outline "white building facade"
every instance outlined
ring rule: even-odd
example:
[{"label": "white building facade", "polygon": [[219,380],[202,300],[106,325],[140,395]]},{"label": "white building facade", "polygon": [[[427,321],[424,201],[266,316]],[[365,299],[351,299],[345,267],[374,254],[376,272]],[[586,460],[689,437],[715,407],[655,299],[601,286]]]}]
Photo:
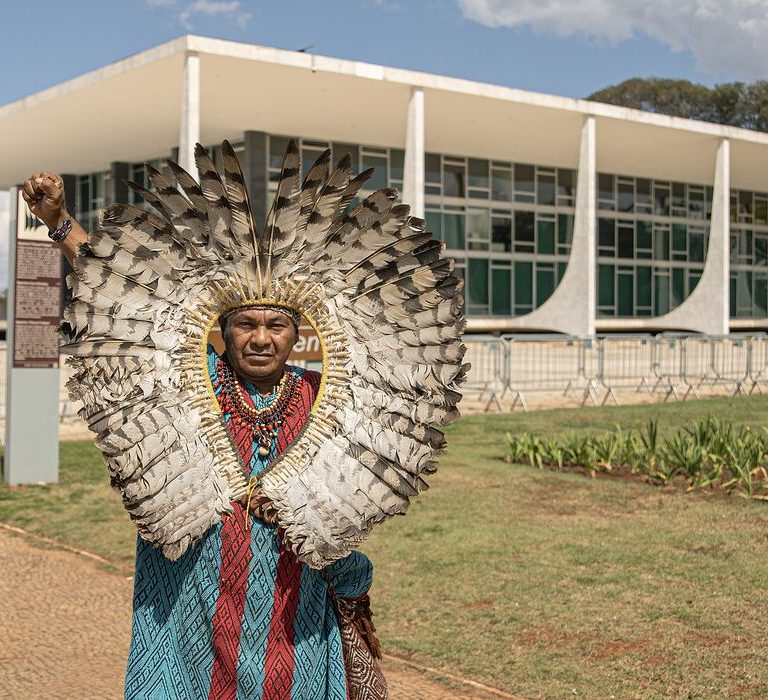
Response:
[{"label": "white building facade", "polygon": [[672,330],[722,335],[734,330],[768,330],[768,134],[404,70],[193,36],[186,36],[0,108],[0,189],[10,189],[41,168],[62,173],[77,215],[87,228],[97,225],[97,211],[108,203],[132,199],[123,179],[143,181],[143,163],[172,157],[193,172],[193,145],[199,141],[215,152],[226,137],[239,152],[258,218],[266,217],[288,137],[299,139],[305,169],[328,146],[336,159],[350,152],[355,169],[377,168],[369,187],[396,186],[415,215],[425,217],[433,234],[442,239],[464,277],[468,329],[480,332],[559,332],[586,337],[601,332]]}]

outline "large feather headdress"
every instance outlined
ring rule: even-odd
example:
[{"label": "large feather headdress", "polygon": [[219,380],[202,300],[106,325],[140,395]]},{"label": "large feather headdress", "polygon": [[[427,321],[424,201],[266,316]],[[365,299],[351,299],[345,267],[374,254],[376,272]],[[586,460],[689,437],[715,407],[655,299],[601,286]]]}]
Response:
[{"label": "large feather headdress", "polygon": [[395,205],[397,191],[383,188],[349,208],[372,171],[352,177],[349,155],[330,169],[330,150],[322,154],[301,183],[297,144],[289,143],[273,204],[262,233],[255,226],[241,169],[231,145],[223,142],[223,179],[205,149],[198,145],[195,153],[200,182],[172,161],[167,175],[146,166],[155,193],[131,184],[158,213],[119,203],[104,210],[100,227],[79,250],[70,282],[74,299],[65,312],[61,330],[74,374],[68,385],[103,452],[111,477],[142,537],[175,560],[247,494],[245,468],[229,436],[209,380],[204,358],[208,332],[222,313],[245,304],[278,304],[299,311],[315,329],[323,351],[322,382],[314,405],[302,433],[261,475],[261,488],[273,504],[287,545],[311,567],[325,566],[361,543],[375,524],[406,510],[410,498],[428,486],[423,477],[433,472],[445,439],[438,429],[458,417],[459,387],[465,377],[461,280],[454,272],[454,263],[405,205]]}]

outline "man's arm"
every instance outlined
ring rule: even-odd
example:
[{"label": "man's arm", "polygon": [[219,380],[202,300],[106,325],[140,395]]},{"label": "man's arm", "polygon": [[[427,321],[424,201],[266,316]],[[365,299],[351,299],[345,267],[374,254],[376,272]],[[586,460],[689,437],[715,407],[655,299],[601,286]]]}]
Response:
[{"label": "man's arm", "polygon": [[57,175],[46,171],[34,174],[24,182],[22,189],[22,195],[32,214],[38,218],[52,231],[59,227],[65,220],[70,219],[72,227],[65,239],[58,244],[68,262],[72,265],[78,245],[88,241],[88,234],[67,211],[64,194],[63,180]]}]

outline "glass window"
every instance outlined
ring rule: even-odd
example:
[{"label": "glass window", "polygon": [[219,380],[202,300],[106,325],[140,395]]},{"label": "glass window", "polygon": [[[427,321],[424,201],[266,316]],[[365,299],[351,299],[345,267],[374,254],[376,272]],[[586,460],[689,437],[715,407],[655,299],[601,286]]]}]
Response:
[{"label": "glass window", "polygon": [[78,177],[78,215],[81,216],[90,211],[90,186],[89,181],[90,179],[88,175]]},{"label": "glass window", "polygon": [[538,175],[537,204],[547,206],[555,206],[555,192],[556,194],[555,175],[553,171],[545,171],[539,169]]},{"label": "glass window", "polygon": [[654,214],[661,216],[669,216],[670,206],[670,190],[668,184],[655,182],[654,185]]},{"label": "glass window", "polygon": [[754,240],[755,248],[754,264],[761,266],[768,266],[768,237],[761,235],[756,235]]},{"label": "glass window", "polygon": [[467,233],[468,249],[473,250],[488,250],[489,246],[490,232],[490,228],[489,213],[488,209],[479,209],[471,208],[467,210]]},{"label": "glass window", "polygon": [[674,308],[680,305],[685,300],[685,270],[682,268],[672,268],[672,294],[670,302],[670,308]]},{"label": "glass window", "polygon": [[539,218],[537,225],[537,252],[541,254],[555,254],[555,224],[554,220],[544,220]]},{"label": "glass window", "polygon": [[638,178],[636,181],[635,206],[635,210],[637,213],[648,214],[652,213],[651,182],[649,179]]},{"label": "glass window", "polygon": [[365,189],[377,190],[388,186],[387,163],[387,157],[376,155],[372,155],[364,153],[362,157],[362,171],[371,168],[375,168],[373,175],[365,184]]},{"label": "glass window", "polygon": [[611,265],[601,265],[598,265],[598,304],[601,308],[608,307],[613,308],[615,304],[615,266]]},{"label": "glass window", "polygon": [[687,216],[686,187],[684,183],[677,183],[672,183],[672,193],[671,210],[673,216]]},{"label": "glass window", "polygon": [[672,224],[672,260],[686,260],[688,247],[687,242],[687,227],[683,224]]},{"label": "glass window", "polygon": [[632,273],[620,272],[618,276],[618,307],[617,311],[619,316],[629,317],[634,315],[634,277]]},{"label": "glass window", "polygon": [[443,160],[443,196],[450,197],[465,197],[466,167],[464,163]]},{"label": "glass window", "polygon": [[491,272],[492,276],[492,297],[491,312],[495,315],[511,315],[512,311],[511,298],[511,269],[506,269],[492,268]]},{"label": "glass window", "polygon": [[736,293],[737,299],[737,311],[738,315],[751,315],[752,305],[752,272],[744,270],[737,270],[737,289]]},{"label": "glass window", "polygon": [[634,182],[631,180],[622,179],[618,179],[618,210],[622,212],[630,213],[634,212]]},{"label": "glass window", "polygon": [[512,175],[511,170],[503,170],[495,168],[492,171],[492,199],[500,201],[512,201]]},{"label": "glass window", "polygon": [[764,317],[768,316],[768,278],[764,275],[756,273],[754,281],[754,299],[755,315],[758,317]]},{"label": "glass window", "polygon": [[468,182],[471,198],[473,194],[472,190],[476,190],[475,196],[481,194],[478,190],[482,190],[482,197],[487,198],[489,186],[489,162],[485,160],[469,158],[468,163],[469,177]]},{"label": "glass window", "polygon": [[670,234],[669,227],[665,225],[654,225],[654,258],[660,260],[669,260],[669,254]]},{"label": "glass window", "polygon": [[447,249],[463,250],[465,247],[465,216],[463,213],[459,214],[455,213],[443,213],[442,230]]},{"label": "glass window", "polygon": [[533,196],[535,192],[535,169],[533,165],[515,164],[514,169],[514,181],[515,197],[516,201],[525,202],[533,202]]},{"label": "glass window", "polygon": [[666,314],[670,310],[669,301],[669,279],[668,272],[655,270],[654,273],[654,315],[659,316]]},{"label": "glass window", "polygon": [[482,307],[480,311],[484,310],[487,314],[489,301],[488,296],[488,276],[489,261],[485,259],[468,259],[468,295],[467,302],[469,307],[468,312],[473,307]]},{"label": "glass window", "polygon": [[558,217],[558,254],[568,254],[572,240],[574,220],[573,215],[559,214]]},{"label": "glass window", "polygon": [[598,174],[598,191],[599,209],[614,210],[615,208],[615,189],[614,178],[612,175],[602,174]]},{"label": "glass window", "polygon": [[425,194],[441,194],[442,189],[441,186],[442,179],[441,170],[441,157],[437,154],[425,153]]},{"label": "glass window", "polygon": [[732,273],[730,280],[729,307],[729,315],[734,318],[737,314],[736,293],[736,276]]},{"label": "glass window", "polygon": [[752,250],[752,231],[750,230],[743,229],[738,232],[739,241],[738,256],[738,261],[743,264],[752,264],[753,257]]},{"label": "glass window", "polygon": [[440,211],[428,210],[425,213],[425,219],[428,231],[432,233],[435,238],[442,239],[442,216]]},{"label": "glass window", "polygon": [[515,314],[526,313],[531,310],[533,299],[533,264],[530,262],[516,261],[514,267],[514,278],[515,310]]},{"label": "glass window", "polygon": [[520,252],[534,252],[534,212],[516,211],[514,220],[515,240],[515,251]]},{"label": "glass window", "polygon": [[551,264],[538,264],[536,272],[536,303],[537,307],[542,305],[551,295],[555,288],[555,277],[554,266]]},{"label": "glass window", "polygon": [[401,149],[391,149],[389,162],[390,168],[390,185],[401,184],[404,176],[404,151]]},{"label": "glass window", "polygon": [[703,262],[705,258],[705,232],[700,229],[692,227],[688,233],[689,241],[689,246],[688,259],[692,262]]},{"label": "glass window", "polygon": [[511,218],[495,216],[492,219],[492,233],[491,250],[498,252],[510,252],[512,249],[512,223]]},{"label": "glass window", "polygon": [[693,187],[691,186],[688,193],[689,217],[697,219],[704,219],[706,209],[705,202],[705,191],[704,187]]},{"label": "glass window", "polygon": [[565,206],[573,206],[575,195],[575,183],[576,175],[575,171],[567,169],[557,169],[557,188],[558,204]]},{"label": "glass window", "polygon": [[652,254],[652,242],[653,238],[652,231],[652,224],[647,221],[636,221],[635,225],[636,231],[636,240],[637,258],[650,258]]},{"label": "glass window", "polygon": [[598,221],[598,254],[611,256],[615,256],[615,220],[611,219],[600,218]]},{"label": "glass window", "polygon": [[619,222],[618,231],[618,257],[623,258],[634,258],[634,241],[635,233],[633,224],[630,222]]},{"label": "glass window", "polygon": [[754,223],[763,225],[768,224],[768,199],[762,196],[756,195],[755,198]]},{"label": "glass window", "polygon": [[738,221],[746,223],[753,223],[753,201],[752,192],[746,191],[739,191],[738,196]]},{"label": "glass window", "polygon": [[650,308],[652,305],[652,268],[645,266],[638,266],[636,269],[636,298],[638,307],[646,307]]}]

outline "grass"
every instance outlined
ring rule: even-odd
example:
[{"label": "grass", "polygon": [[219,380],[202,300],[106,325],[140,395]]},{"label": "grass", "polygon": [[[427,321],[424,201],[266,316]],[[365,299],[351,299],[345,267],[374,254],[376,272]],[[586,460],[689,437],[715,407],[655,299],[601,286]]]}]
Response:
[{"label": "grass", "polygon": [[[768,504],[649,486],[635,481],[596,479],[503,463],[505,432],[532,432],[551,439],[566,435],[642,426],[651,414],[667,432],[710,413],[735,423],[768,426],[768,399],[752,397],[654,406],[561,410],[502,416],[469,416],[449,429],[450,446],[430,491],[414,501],[408,517],[394,520],[375,531],[365,548],[377,567],[372,601],[385,650],[528,697],[648,698],[673,696],[703,698],[768,695],[768,672],[762,658],[767,636],[761,610],[768,579],[768,562],[762,554],[768,542]],[[99,456],[88,443],[62,443],[62,484],[53,487],[0,488],[0,519],[96,552],[130,571],[135,535],[114,493],[109,490]]]}]

